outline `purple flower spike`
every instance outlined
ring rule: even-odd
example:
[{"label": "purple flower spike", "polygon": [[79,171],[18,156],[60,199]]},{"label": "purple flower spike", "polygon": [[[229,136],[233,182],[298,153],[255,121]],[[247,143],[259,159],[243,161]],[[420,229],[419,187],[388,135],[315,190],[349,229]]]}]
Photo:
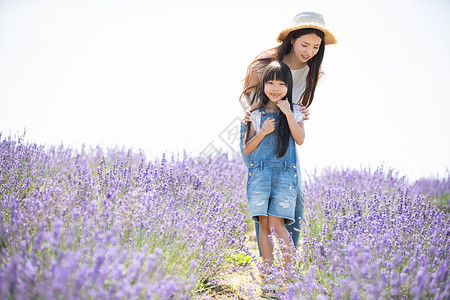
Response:
[{"label": "purple flower spike", "polygon": [[63,147],[46,147],[2,136],[0,143],[0,246],[2,257],[0,261],[0,298],[25,299],[35,298],[52,299],[138,299],[142,298],[177,299],[190,299],[195,285],[214,276],[231,255],[245,247],[245,184],[244,179],[245,167],[241,160],[223,155],[212,158],[186,156],[176,159],[163,156],[160,162],[147,162],[143,155],[120,149],[81,149],[77,151]]}]

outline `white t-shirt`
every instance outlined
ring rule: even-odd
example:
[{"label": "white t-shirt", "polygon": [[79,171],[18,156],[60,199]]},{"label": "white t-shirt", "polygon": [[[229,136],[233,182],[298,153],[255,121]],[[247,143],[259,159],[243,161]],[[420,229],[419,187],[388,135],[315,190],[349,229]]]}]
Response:
[{"label": "white t-shirt", "polygon": [[293,83],[292,98],[293,96],[292,102],[299,105],[299,101],[301,96],[305,89],[306,85],[306,78],[308,74],[309,70],[309,66],[305,66],[304,68],[296,70],[291,70],[291,72],[293,79]]},{"label": "white t-shirt", "polygon": [[[259,109],[255,109],[257,110],[252,111],[250,118],[257,134],[259,132],[261,125],[261,112]],[[295,104],[293,106],[293,114],[295,119],[297,123],[305,117],[305,115],[304,114],[300,112],[300,106]]]}]

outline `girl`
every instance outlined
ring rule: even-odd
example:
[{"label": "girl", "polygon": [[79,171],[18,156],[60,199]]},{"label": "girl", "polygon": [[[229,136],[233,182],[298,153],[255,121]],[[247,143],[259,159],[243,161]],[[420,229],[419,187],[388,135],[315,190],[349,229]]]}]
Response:
[{"label": "girl", "polygon": [[[266,264],[273,259],[273,247],[269,237],[271,227],[290,249],[292,248],[289,233],[286,229],[285,224],[293,224],[295,220],[295,206],[297,195],[298,177],[297,173],[295,143],[299,145],[303,143],[305,135],[303,124],[303,115],[296,106],[292,104],[292,89],[293,85],[291,71],[286,64],[274,61],[265,68],[261,82],[257,90],[257,97],[251,109],[251,123],[248,132],[244,138],[243,152],[249,162],[247,188],[247,196],[252,218],[259,223],[259,242],[263,260]],[[277,290],[272,285],[271,290]]]},{"label": "girl", "polygon": [[[325,49],[325,45],[336,44],[337,41],[333,34],[326,28],[322,15],[312,12],[303,12],[298,14],[293,18],[292,23],[280,32],[276,40],[282,44],[260,54],[248,67],[240,102],[247,114],[245,122],[249,121],[250,107],[256,96],[256,87],[261,79],[263,69],[272,61],[276,60],[285,63],[291,70],[293,79],[292,98],[289,98],[293,103],[301,105],[300,110],[305,115],[304,120],[308,120],[309,112],[306,108],[311,104],[314,98],[315,89],[321,72],[321,65],[324,55]],[[303,218],[303,208],[304,204],[300,166],[296,151],[296,169],[298,173],[297,198],[296,202],[294,224],[285,226],[292,236],[295,247],[299,246],[298,245],[300,225]],[[256,234],[258,239],[259,233],[259,224],[255,223]],[[244,126],[241,126],[241,134],[243,134]],[[244,154],[244,160],[248,166],[248,162]],[[261,245],[258,240],[258,247]],[[241,142],[241,151],[243,150]]]}]

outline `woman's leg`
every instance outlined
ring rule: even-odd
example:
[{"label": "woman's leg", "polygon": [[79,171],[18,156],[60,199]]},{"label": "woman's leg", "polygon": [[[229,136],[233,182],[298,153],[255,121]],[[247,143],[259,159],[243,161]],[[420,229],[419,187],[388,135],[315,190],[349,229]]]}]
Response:
[{"label": "woman's leg", "polygon": [[257,243],[260,256],[262,256],[261,249],[259,241],[260,224],[258,222],[254,222],[256,235],[256,241]]},{"label": "woman's leg", "polygon": [[298,179],[297,190],[297,195],[295,211],[295,222],[290,225],[286,225],[287,231],[292,234],[292,238],[295,248],[298,248],[298,243],[300,234],[300,230],[303,219],[304,211],[304,195],[302,181],[301,171],[299,161],[299,156],[296,150],[296,166]]}]

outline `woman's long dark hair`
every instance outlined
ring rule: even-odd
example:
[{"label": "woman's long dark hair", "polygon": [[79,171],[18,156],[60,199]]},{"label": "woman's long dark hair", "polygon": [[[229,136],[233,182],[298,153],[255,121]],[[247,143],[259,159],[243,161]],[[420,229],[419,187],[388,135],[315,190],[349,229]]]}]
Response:
[{"label": "woman's long dark hair", "polygon": [[[292,95],[293,83],[291,71],[287,65],[278,61],[274,61],[267,65],[263,73],[262,79],[257,87],[257,101],[252,106],[252,110],[266,105],[270,101],[264,91],[264,87],[266,82],[273,80],[283,81],[287,87],[287,93],[285,97],[289,102],[291,111],[293,110]],[[284,156],[288,148],[291,134],[285,113],[279,113],[278,118],[279,121],[275,129],[277,136],[277,153],[278,157]]]},{"label": "woman's long dark hair", "polygon": [[[319,50],[315,56],[308,60],[309,71],[306,80],[305,90],[299,99],[295,99],[293,103],[298,103],[301,99],[301,104],[308,107],[312,104],[316,87],[319,79],[320,67],[322,63],[325,51],[324,34],[322,31],[312,28],[305,28],[290,32],[281,45],[261,53],[248,67],[246,76],[244,80],[244,85],[241,97],[257,87],[257,83],[252,82],[252,76],[258,75],[253,73],[260,71],[271,62],[276,60],[282,63],[284,56],[290,52],[292,48],[291,40],[295,40],[303,35],[314,33],[322,39]],[[256,92],[251,100],[251,105],[255,100]]]}]

